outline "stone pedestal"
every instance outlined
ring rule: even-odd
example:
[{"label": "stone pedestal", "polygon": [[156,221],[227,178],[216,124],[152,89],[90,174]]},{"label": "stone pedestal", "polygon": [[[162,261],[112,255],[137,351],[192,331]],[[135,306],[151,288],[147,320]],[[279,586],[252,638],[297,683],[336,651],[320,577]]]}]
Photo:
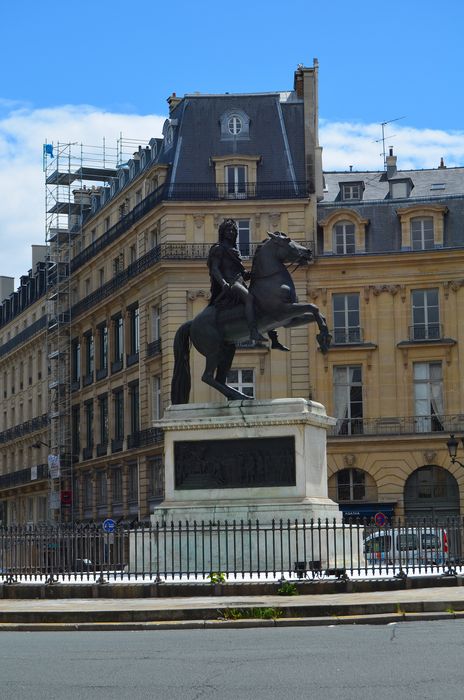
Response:
[{"label": "stone pedestal", "polygon": [[279,399],[255,401],[233,401],[226,404],[189,404],[170,406],[156,426],[163,428],[165,435],[165,500],[153,511],[152,522],[180,522],[256,521],[265,526],[280,520],[327,519],[341,521],[341,514],[336,503],[328,498],[326,451],[326,431],[336,421],[326,415],[324,405],[303,399]]}]

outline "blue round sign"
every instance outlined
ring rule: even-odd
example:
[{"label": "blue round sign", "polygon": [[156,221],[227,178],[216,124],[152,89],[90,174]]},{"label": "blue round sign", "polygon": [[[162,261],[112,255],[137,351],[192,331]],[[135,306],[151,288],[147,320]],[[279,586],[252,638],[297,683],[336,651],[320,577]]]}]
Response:
[{"label": "blue round sign", "polygon": [[105,532],[110,533],[114,532],[116,528],[116,522],[112,519],[109,518],[104,520],[102,526]]}]

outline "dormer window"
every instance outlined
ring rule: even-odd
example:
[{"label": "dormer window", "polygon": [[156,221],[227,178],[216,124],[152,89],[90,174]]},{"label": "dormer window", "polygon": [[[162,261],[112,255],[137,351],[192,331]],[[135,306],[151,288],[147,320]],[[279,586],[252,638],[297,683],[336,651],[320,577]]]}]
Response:
[{"label": "dormer window", "polygon": [[414,186],[410,178],[400,178],[395,179],[389,179],[390,197],[394,199],[408,198],[413,187]]},{"label": "dormer window", "polygon": [[234,110],[229,110],[222,114],[219,120],[221,136],[221,140],[249,140],[249,132],[250,120],[247,114],[242,109],[232,109]]},{"label": "dormer window", "polygon": [[361,200],[364,188],[364,183],[361,181],[358,182],[340,183],[341,199],[344,201],[357,200]]},{"label": "dormer window", "polygon": [[350,255],[356,253],[355,238],[355,227],[353,223],[345,221],[335,224],[333,231],[334,238],[333,239],[333,249],[335,254],[340,255]]},{"label": "dormer window", "polygon": [[234,114],[230,118],[228,122],[228,129],[230,134],[237,135],[242,131],[242,122],[239,116]]}]

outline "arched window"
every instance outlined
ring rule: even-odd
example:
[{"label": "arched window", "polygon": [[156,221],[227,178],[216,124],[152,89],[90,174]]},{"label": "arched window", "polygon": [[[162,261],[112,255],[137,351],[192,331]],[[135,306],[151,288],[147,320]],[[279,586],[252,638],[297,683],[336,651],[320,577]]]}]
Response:
[{"label": "arched window", "polygon": [[228,129],[230,134],[234,135],[238,135],[242,130],[242,122],[239,116],[235,114],[229,118],[228,123]]},{"label": "arched window", "polygon": [[340,502],[365,500],[366,496],[366,473],[359,469],[352,468],[342,470],[337,473],[337,501]]}]

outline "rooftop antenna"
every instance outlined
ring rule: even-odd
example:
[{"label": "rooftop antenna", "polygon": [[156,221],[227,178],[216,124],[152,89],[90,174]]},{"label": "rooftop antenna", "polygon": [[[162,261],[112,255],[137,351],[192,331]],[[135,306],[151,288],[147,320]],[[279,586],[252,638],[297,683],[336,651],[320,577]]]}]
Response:
[{"label": "rooftop antenna", "polygon": [[[390,120],[384,121],[381,124],[382,135],[381,139],[375,140],[375,143],[382,143],[382,153],[380,154],[383,158],[384,171],[386,168],[386,152],[385,143],[386,139],[385,132],[385,126],[390,123],[392,123],[405,118],[405,116],[401,116],[403,117],[395,118]],[[389,139],[396,135],[390,134],[388,137]]]}]

